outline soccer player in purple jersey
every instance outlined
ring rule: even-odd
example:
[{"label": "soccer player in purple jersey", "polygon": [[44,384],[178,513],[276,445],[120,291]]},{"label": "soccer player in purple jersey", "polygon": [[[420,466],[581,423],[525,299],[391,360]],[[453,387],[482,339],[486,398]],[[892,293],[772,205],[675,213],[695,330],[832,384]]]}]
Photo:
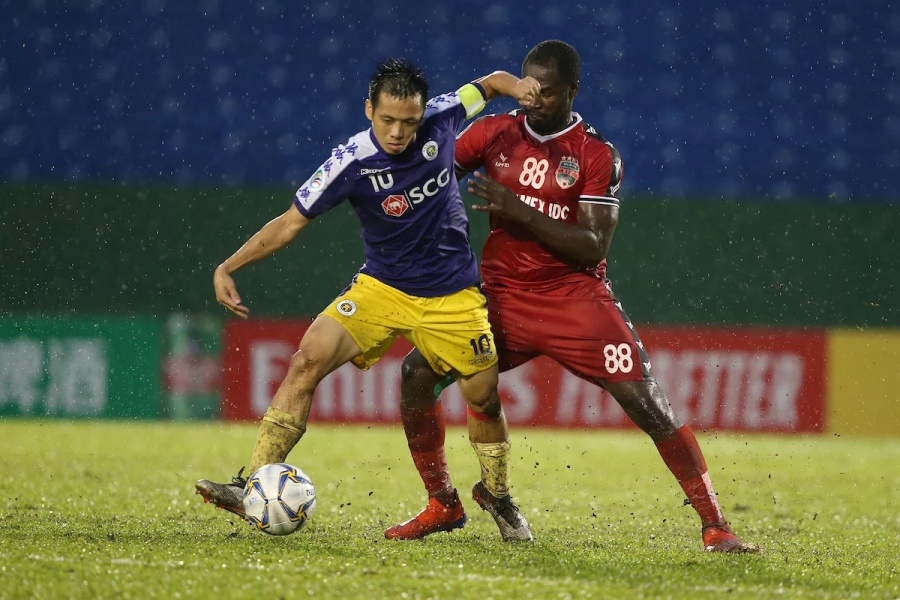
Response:
[{"label": "soccer player in purple jersey", "polygon": [[[477,260],[469,244],[467,216],[454,173],[455,139],[467,119],[478,113],[487,101],[499,95],[511,96],[527,107],[541,90],[536,80],[499,71],[425,102],[429,92],[423,73],[405,60],[390,59],[380,63],[370,82],[364,111],[372,126],[339,145],[296,193],[292,207],[267,224],[215,270],[214,285],[217,301],[243,319],[250,313],[239,297],[232,273],[287,246],[313,219],[347,200],[360,218],[366,261],[348,286],[312,323],[291,360],[288,371],[260,425],[248,472],[270,463],[283,462],[305,432],[316,386],[324,377],[348,361],[365,370],[378,360],[401,334],[414,344],[435,372],[456,378],[469,409],[469,437],[481,466],[482,479],[474,486],[498,525],[505,540],[532,540],[530,528],[509,497],[509,436],[498,394],[497,356],[479,283]],[[207,501],[243,517],[242,494],[246,483],[241,470],[231,483],[222,484],[203,479],[196,483],[197,492]],[[458,500],[441,505],[447,511],[443,529],[449,531],[463,526],[466,517]]]}]

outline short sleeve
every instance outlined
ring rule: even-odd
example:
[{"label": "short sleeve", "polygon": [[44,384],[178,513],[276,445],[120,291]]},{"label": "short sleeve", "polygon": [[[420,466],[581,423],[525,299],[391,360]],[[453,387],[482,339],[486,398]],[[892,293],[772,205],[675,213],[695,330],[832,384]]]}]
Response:
[{"label": "short sleeve", "polygon": [[485,106],[486,98],[483,87],[477,83],[471,83],[463,86],[456,91],[431,98],[426,105],[424,120],[435,118],[449,123],[454,133],[458,133],[464,127],[466,120],[477,114]]},{"label": "short sleeve", "polygon": [[619,194],[624,173],[622,159],[618,152],[612,144],[605,142],[600,152],[595,153],[587,167],[585,184],[578,201],[618,206],[620,201]]},{"label": "short sleeve", "polygon": [[293,203],[296,208],[306,217],[311,219],[330,210],[341,203],[347,197],[346,182],[343,176],[344,170],[336,168],[333,157],[325,161],[296,192]]},{"label": "short sleeve", "polygon": [[488,117],[483,117],[470,124],[457,138],[455,154],[455,165],[458,169],[468,172],[474,171],[483,166],[483,157],[488,137],[486,133],[487,129]]}]

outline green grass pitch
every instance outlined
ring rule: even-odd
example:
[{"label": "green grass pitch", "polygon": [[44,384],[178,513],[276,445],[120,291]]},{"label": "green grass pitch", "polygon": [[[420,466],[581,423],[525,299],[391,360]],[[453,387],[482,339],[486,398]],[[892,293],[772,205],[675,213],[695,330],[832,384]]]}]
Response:
[{"label": "green grass pitch", "polygon": [[308,472],[317,487],[318,509],[305,531],[283,538],[270,537],[206,504],[192,490],[197,478],[227,479],[249,458],[257,426],[216,423],[144,423],[0,420],[0,598],[301,598],[675,598],[900,598],[900,438],[699,434],[724,511],[738,534],[765,547],[764,555],[714,555],[702,552],[697,519],[647,437],[637,432],[573,432],[513,429],[513,494],[532,526],[537,540],[529,545],[503,545],[492,519],[472,502],[469,490],[478,477],[477,463],[463,429],[450,429],[446,443],[450,467],[470,518],[464,530],[412,542],[385,541],[383,529],[414,514],[426,501],[399,427],[329,426],[314,423],[288,459]]}]

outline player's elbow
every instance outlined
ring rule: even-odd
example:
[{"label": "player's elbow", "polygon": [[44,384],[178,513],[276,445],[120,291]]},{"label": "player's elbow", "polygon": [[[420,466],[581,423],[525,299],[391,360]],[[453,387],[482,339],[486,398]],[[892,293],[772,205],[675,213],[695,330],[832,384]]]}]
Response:
[{"label": "player's elbow", "polygon": [[296,208],[292,207],[276,220],[279,227],[279,236],[285,245],[291,242],[310,221],[298,211]]},{"label": "player's elbow", "polygon": [[283,228],[282,232],[284,236],[288,241],[292,241],[300,232],[304,228],[305,222],[304,224],[298,223],[289,223]]},{"label": "player's elbow", "polygon": [[590,254],[579,257],[579,266],[585,268],[596,267],[605,257],[605,255],[598,253],[590,253]]},{"label": "player's elbow", "polygon": [[595,266],[600,262],[606,258],[609,245],[607,241],[602,236],[592,235],[588,241],[583,247],[583,251],[579,257],[579,262],[581,262],[582,266],[589,267]]}]

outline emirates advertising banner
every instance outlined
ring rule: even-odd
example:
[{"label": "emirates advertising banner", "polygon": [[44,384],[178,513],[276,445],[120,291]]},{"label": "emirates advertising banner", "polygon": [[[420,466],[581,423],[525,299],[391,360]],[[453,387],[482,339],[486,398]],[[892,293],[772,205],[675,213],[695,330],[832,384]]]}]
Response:
[{"label": "emirates advertising banner", "polygon": [[[687,424],[700,429],[769,432],[823,432],[824,427],[826,331],[687,327],[641,327],[642,341],[650,353],[651,369],[677,413]],[[500,376],[500,392],[509,425],[583,429],[635,427],[612,397],[598,387],[575,376],[547,358],[539,358]],[[258,420],[266,410],[310,321],[288,320],[228,321],[224,334],[224,397],[222,417],[233,420]],[[347,364],[324,379],[317,389],[310,420],[320,422],[399,423],[400,366],[411,345],[402,339],[368,372]],[[452,384],[440,396],[448,424],[464,424],[466,411],[458,386]]]}]

